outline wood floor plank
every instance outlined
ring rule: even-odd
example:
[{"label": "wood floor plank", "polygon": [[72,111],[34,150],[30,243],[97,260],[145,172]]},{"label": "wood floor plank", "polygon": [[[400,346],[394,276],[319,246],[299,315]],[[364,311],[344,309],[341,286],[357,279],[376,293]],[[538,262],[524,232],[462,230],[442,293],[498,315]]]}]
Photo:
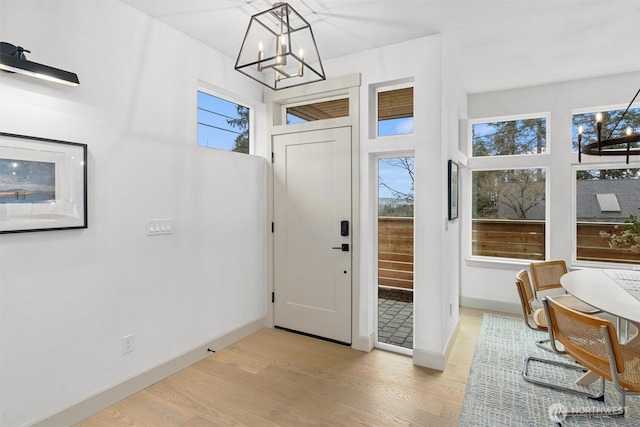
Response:
[{"label": "wood floor plank", "polygon": [[483,311],[462,308],[459,331],[444,373],[416,366],[411,357],[376,349],[368,353],[356,351],[348,347],[276,329],[263,329],[77,424],[78,427],[128,426],[189,427],[220,426],[257,426],[264,427],[291,426],[396,426],[400,425],[457,426],[462,406],[469,371]]},{"label": "wood floor plank", "polygon": [[100,412],[93,417],[85,421],[87,426],[164,426],[168,427],[173,426],[181,426],[194,415],[188,409],[172,404],[151,394],[146,390],[144,390]]},{"label": "wood floor plank", "polygon": [[[226,384],[216,380],[212,375],[197,369],[188,368],[164,380],[152,387],[151,392],[162,392],[161,386],[174,390],[190,402],[191,407],[195,409],[197,413],[224,425],[250,425],[278,426],[264,418],[269,416],[269,412],[262,412],[253,410],[254,401],[244,399],[239,391],[240,385],[233,383]],[[237,377],[240,373],[234,373]]]}]

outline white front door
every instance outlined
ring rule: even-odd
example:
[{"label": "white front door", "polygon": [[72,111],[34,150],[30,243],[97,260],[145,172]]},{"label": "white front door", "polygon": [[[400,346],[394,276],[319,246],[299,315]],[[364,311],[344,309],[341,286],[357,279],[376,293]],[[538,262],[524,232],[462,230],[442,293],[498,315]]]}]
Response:
[{"label": "white front door", "polygon": [[346,343],[351,343],[351,268],[352,264],[351,219],[351,127],[345,127],[274,136],[274,322],[276,326],[314,335]]}]

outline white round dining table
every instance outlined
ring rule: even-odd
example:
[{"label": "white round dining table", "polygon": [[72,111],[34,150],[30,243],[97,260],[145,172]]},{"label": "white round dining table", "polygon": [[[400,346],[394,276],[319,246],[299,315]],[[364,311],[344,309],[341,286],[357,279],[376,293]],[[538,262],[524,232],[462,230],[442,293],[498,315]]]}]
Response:
[{"label": "white round dining table", "polygon": [[622,319],[635,323],[640,325],[640,301],[633,293],[626,290],[624,286],[640,290],[640,271],[591,269],[583,269],[569,272],[563,275],[560,280],[563,288],[568,292],[584,302]]},{"label": "white round dining table", "polygon": [[[583,269],[569,272],[563,275],[560,280],[562,287],[568,292],[580,300],[614,316],[634,323],[637,329],[640,330],[640,281],[640,271],[591,269]],[[596,374],[590,371],[589,371],[575,383],[586,387],[600,377]],[[640,333],[636,333],[626,344],[637,348],[640,344]]]}]

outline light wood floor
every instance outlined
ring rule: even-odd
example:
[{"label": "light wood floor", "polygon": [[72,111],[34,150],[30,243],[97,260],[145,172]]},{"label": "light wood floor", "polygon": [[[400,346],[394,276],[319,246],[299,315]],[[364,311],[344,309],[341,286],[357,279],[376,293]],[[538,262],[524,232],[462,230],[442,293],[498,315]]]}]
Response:
[{"label": "light wood floor", "polygon": [[457,426],[465,392],[468,375],[483,311],[464,308],[461,312],[460,330],[444,373],[414,366],[410,357],[378,350],[367,353],[353,350],[347,347],[279,330],[264,329],[85,420],[77,425],[82,427],[105,426],[319,426],[377,426],[400,425],[433,426]]}]

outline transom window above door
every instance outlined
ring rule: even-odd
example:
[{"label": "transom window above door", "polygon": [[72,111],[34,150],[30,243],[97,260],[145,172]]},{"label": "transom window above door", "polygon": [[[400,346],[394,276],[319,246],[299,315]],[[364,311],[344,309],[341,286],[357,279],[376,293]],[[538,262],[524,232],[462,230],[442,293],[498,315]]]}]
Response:
[{"label": "transom window above door", "polygon": [[339,99],[329,100],[300,105],[294,106],[290,106],[286,108],[286,123],[289,124],[303,123],[313,121],[337,118],[349,116],[349,98],[341,98]]}]

